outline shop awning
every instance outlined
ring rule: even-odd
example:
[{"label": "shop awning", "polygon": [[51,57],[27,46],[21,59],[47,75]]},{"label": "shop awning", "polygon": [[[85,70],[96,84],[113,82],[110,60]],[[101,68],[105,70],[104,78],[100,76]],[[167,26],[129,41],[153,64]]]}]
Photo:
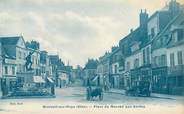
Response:
[{"label": "shop awning", "polygon": [[40,76],[33,76],[33,81],[36,83],[45,83],[45,80]]},{"label": "shop awning", "polygon": [[47,77],[47,78],[50,83],[54,83],[54,82],[51,78]]},{"label": "shop awning", "polygon": [[92,78],[92,81],[96,81],[98,77],[99,76],[96,76]]}]

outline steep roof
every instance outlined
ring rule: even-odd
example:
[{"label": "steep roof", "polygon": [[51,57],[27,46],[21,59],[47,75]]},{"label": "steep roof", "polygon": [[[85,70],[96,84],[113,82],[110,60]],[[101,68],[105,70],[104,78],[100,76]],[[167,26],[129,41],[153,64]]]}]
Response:
[{"label": "steep roof", "polygon": [[[171,34],[170,33],[170,30],[171,26],[175,23],[180,19],[180,20],[184,18],[184,13],[182,12],[180,13],[168,23],[165,27],[160,33],[161,34],[159,34],[149,42],[153,42],[153,49],[155,49],[167,46],[171,41],[172,40],[171,37],[168,36],[167,35]],[[163,44],[160,44],[156,41],[160,39],[163,39]],[[167,36],[165,37],[163,36]]]},{"label": "steep roof", "polygon": [[[171,22],[172,25],[180,27],[181,30],[181,27],[184,31],[184,12],[182,13],[178,16],[177,16],[175,20],[173,20],[172,24]],[[168,42],[167,45],[168,48],[181,45],[184,44],[184,39],[178,42],[172,41],[175,40],[171,38]]]},{"label": "steep roof", "polygon": [[59,58],[59,56],[57,55],[49,55],[49,57],[51,64],[58,64]]},{"label": "steep roof", "polygon": [[2,46],[1,50],[2,52],[2,56],[3,58],[12,59],[16,59],[16,57],[6,52],[4,47]]},{"label": "steep roof", "polygon": [[85,69],[96,69],[98,64],[98,61],[97,60],[89,59],[87,63],[84,68]]},{"label": "steep roof", "polygon": [[2,45],[16,45],[18,43],[19,39],[21,36],[15,36],[11,37],[0,37],[1,40],[0,40],[2,43]]},{"label": "steep roof", "polygon": [[11,59],[15,59],[16,57],[15,53],[12,53],[12,49],[9,48],[9,45],[14,45],[12,46],[17,45],[18,42],[21,37],[23,40],[24,40],[22,36],[9,36],[7,37],[0,37],[0,41],[2,45],[2,56],[5,58]]}]

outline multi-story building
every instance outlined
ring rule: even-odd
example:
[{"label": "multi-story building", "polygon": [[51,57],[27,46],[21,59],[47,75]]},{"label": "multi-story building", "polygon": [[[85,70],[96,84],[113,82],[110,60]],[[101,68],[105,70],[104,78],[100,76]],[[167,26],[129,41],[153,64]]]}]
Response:
[{"label": "multi-story building", "polygon": [[140,68],[143,64],[142,57],[143,59],[143,55],[141,50],[139,46],[139,44],[135,44],[132,46],[132,48],[133,50],[133,47],[135,47],[134,45],[138,45],[136,50],[134,49],[134,51],[132,50],[132,55],[127,57],[126,56],[125,62],[126,66],[125,64],[125,71],[126,71],[130,74],[126,76],[125,79],[126,86],[136,85],[134,84],[139,80],[140,80],[141,73],[140,70],[142,68]]},{"label": "multi-story building", "polygon": [[103,74],[104,82],[104,86],[109,87],[110,87],[110,53],[106,52],[108,53],[104,53],[106,54],[100,58],[101,63],[102,61],[103,67]]},{"label": "multi-story building", "polygon": [[27,51],[26,49],[25,42],[22,36],[18,36],[14,37],[1,37],[2,50],[3,64],[3,71],[2,69],[3,76],[2,74],[4,85],[6,85],[7,90],[11,90],[10,91],[14,88],[12,88],[16,83],[16,75],[18,72],[22,72],[25,71],[24,64],[25,66],[25,59]]},{"label": "multi-story building", "polygon": [[[17,86],[24,87],[30,87],[33,85],[35,85],[35,80],[34,76],[40,76],[40,52],[38,47],[38,49],[34,49],[29,47],[28,48],[22,36],[16,36],[14,37],[0,37],[1,44],[1,57],[3,58],[2,69],[2,80],[3,84],[1,85],[5,85],[6,90],[10,92]],[[26,61],[26,57],[28,56],[30,52],[35,52],[31,55],[31,59],[32,65],[31,64],[32,69],[31,71],[27,71],[25,65]],[[36,80],[36,83],[39,83],[38,80]],[[43,78],[41,81],[44,82]],[[28,72],[30,76],[26,76],[28,75]],[[32,45],[31,43],[30,47]],[[41,79],[40,77],[39,79]]]},{"label": "multi-story building", "polygon": [[100,79],[100,85],[105,87],[103,88],[106,89],[110,87],[110,53],[108,52],[107,51],[104,55],[99,58],[99,62],[97,68],[97,73]]},{"label": "multi-story building", "polygon": [[120,71],[119,71],[122,64],[121,65],[122,60],[121,62],[122,58],[122,54],[121,51],[119,47],[112,47],[112,50],[110,56],[110,82],[113,88],[120,88],[120,83],[123,84],[122,82],[125,82],[121,79],[123,79],[121,73],[120,75]]},{"label": "multi-story building", "polygon": [[[172,34],[171,28],[173,25],[175,23],[179,21],[179,17],[181,18],[182,14],[182,9],[179,7],[177,2],[175,1],[171,1],[167,10],[166,9],[164,16],[162,11],[161,15],[160,12],[155,12],[157,13],[152,16],[152,19],[157,18],[157,22],[159,22],[155,28],[160,28],[158,32],[154,32],[154,29],[152,34],[156,34],[151,38],[152,40],[151,44],[152,56],[152,88],[153,92],[166,93],[172,93],[170,92],[171,88],[169,86],[173,84],[168,84],[168,66],[170,65],[168,61],[171,59],[173,59],[173,54],[169,59],[170,55],[168,55],[169,50],[168,45],[172,38]],[[148,26],[148,28],[151,28],[151,26]],[[182,20],[182,19],[180,19],[180,23]],[[166,15],[167,13],[167,17]],[[161,18],[162,17],[164,18]]]},{"label": "multi-story building", "polygon": [[123,70],[122,73],[124,81],[124,86],[129,86],[137,84],[137,80],[138,81],[143,78],[145,78],[145,74],[146,76],[148,75],[144,73],[147,73],[147,63],[149,63],[150,51],[149,46],[147,46],[147,44],[149,40],[147,36],[147,29],[148,15],[146,11],[144,13],[141,9],[141,12],[139,16],[140,18],[140,23],[139,27],[134,30],[131,30],[130,34],[129,34],[119,42],[120,47],[122,54],[122,59],[121,61],[123,65],[122,66]]},{"label": "multi-story building", "polygon": [[167,60],[168,72],[167,83],[167,87],[168,91],[166,91],[170,94],[184,94],[183,89],[184,91],[184,12],[183,12],[177,16],[173,21],[169,29],[171,38],[167,46],[166,57],[167,55]]},{"label": "multi-story building", "polygon": [[[140,12],[140,26],[134,31],[133,30],[130,34],[120,41],[120,44],[119,44],[123,54],[123,56],[125,59],[125,70],[124,74],[125,78],[125,85],[131,85],[135,83],[136,85],[136,80],[146,80],[150,81],[153,92],[169,93],[168,92],[168,90],[172,91],[173,87],[172,89],[168,87],[168,85],[170,86],[174,84],[174,85],[178,90],[178,88],[182,89],[181,84],[177,84],[182,82],[182,74],[181,70],[180,70],[180,74],[178,74],[175,78],[171,77],[168,80],[168,76],[173,73],[171,73],[171,69],[174,69],[168,67],[168,60],[169,62],[172,57],[171,63],[174,64],[174,62],[173,61],[178,61],[175,56],[177,52],[180,63],[182,63],[180,58],[182,58],[182,51],[176,49],[177,42],[174,47],[171,46],[175,52],[175,54],[171,54],[171,57],[170,57],[168,57],[171,52],[170,46],[168,46],[168,42],[170,42],[170,37],[173,36],[177,36],[176,34],[178,33],[180,37],[179,39],[183,39],[181,37],[183,33],[181,29],[181,24],[180,27],[173,30],[170,30],[172,23],[176,22],[176,18],[179,14],[180,16],[180,21],[177,23],[182,23],[181,11],[179,4],[175,1],[171,1],[168,7],[163,10],[158,11],[153,14],[152,16],[148,18],[148,14]],[[146,24],[141,24],[141,20],[146,22],[144,23]],[[183,69],[181,68],[182,65],[178,65],[181,67],[177,69]],[[174,93],[178,93],[174,90],[173,94]],[[172,80],[172,78],[176,80],[174,81]],[[145,27],[141,26],[142,25],[146,26]],[[182,45],[182,40],[180,42]],[[177,31],[178,32],[173,32],[173,31]],[[180,45],[181,49],[183,48]]]}]

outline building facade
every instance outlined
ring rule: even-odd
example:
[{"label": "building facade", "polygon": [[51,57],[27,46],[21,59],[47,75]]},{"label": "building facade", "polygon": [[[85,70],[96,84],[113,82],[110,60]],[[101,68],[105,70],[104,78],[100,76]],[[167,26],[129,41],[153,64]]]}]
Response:
[{"label": "building facade", "polygon": [[25,70],[25,66],[24,68],[25,63],[25,59],[27,52],[25,44],[25,42],[22,36],[17,36],[15,37],[1,37],[1,42],[2,46],[1,51],[2,49],[2,55],[3,59],[2,70],[3,76],[2,74],[3,83],[5,83],[1,85],[6,85],[6,87],[5,87],[7,91],[13,91],[13,86],[14,88],[16,84],[21,80],[17,79],[17,73],[26,71]]},{"label": "building facade", "polygon": [[115,88],[120,88],[121,85],[122,87],[123,81],[124,83],[121,72],[119,71],[122,64],[122,55],[121,51],[119,47],[112,47],[112,49],[110,57],[110,80],[109,78],[112,87]]},{"label": "building facade", "polygon": [[100,79],[97,75],[97,69],[98,61],[97,60],[89,59],[88,60],[88,61],[85,66],[83,70],[84,73],[82,74],[84,74],[83,79],[83,84],[84,86],[99,85],[100,83]]},{"label": "building facade", "polygon": [[97,73],[99,77],[100,81],[100,86],[104,87],[105,90],[107,90],[111,87],[110,80],[110,53],[108,52],[107,51],[104,55],[99,58],[99,62],[97,68]]}]

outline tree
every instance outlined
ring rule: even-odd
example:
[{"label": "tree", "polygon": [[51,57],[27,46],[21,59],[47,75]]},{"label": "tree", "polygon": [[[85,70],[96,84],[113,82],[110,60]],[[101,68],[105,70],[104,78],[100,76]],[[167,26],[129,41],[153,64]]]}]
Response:
[{"label": "tree", "polygon": [[33,41],[29,42],[26,42],[26,47],[36,50],[39,50],[40,48],[40,43],[36,41],[31,40]]}]

